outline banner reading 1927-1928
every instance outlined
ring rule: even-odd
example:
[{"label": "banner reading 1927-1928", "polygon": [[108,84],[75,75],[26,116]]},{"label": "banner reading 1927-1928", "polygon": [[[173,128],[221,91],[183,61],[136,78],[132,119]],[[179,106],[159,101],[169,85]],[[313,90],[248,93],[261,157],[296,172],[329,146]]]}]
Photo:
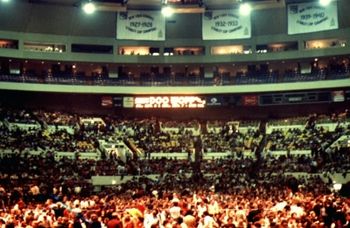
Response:
[{"label": "banner reading 1927-1928", "polygon": [[296,4],[292,4],[288,5],[288,34],[294,34],[307,33],[327,30],[338,29],[338,23],[337,2],[333,1],[327,6],[323,7],[317,2],[313,2]]},{"label": "banner reading 1927-1928", "polygon": [[138,40],[165,40],[165,19],[159,11],[129,11],[125,12],[119,12],[117,20],[117,39]]},{"label": "banner reading 1927-1928", "polygon": [[249,15],[245,16],[240,15],[239,10],[215,10],[211,11],[206,11],[202,16],[202,30],[203,40],[221,40],[236,39],[251,38],[251,20]]}]

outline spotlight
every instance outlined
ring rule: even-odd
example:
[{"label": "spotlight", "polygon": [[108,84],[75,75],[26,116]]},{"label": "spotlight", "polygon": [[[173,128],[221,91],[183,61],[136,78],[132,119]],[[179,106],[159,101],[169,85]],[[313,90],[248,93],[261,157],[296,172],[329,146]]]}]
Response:
[{"label": "spotlight", "polygon": [[242,3],[240,6],[239,11],[241,15],[246,16],[250,15],[252,9],[250,5],[247,3]]},{"label": "spotlight", "polygon": [[162,15],[165,17],[169,17],[173,15],[174,11],[174,9],[168,6],[163,6],[161,10]]},{"label": "spotlight", "polygon": [[331,2],[333,0],[319,0],[320,5],[323,6],[328,6]]},{"label": "spotlight", "polygon": [[91,14],[95,12],[96,8],[95,4],[94,3],[89,1],[89,2],[84,3],[82,7],[85,13],[87,14]]}]

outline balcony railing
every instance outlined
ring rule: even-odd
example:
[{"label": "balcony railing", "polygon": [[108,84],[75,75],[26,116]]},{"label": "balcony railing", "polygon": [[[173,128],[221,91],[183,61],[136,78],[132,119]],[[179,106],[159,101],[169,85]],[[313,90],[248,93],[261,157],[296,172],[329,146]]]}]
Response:
[{"label": "balcony railing", "polygon": [[286,83],[328,80],[333,80],[349,78],[349,72],[345,73],[336,73],[331,75],[319,74],[290,74],[282,76],[273,75],[259,76],[224,76],[209,78],[198,77],[193,76],[187,77],[186,76],[180,77],[168,77],[161,75],[157,77],[144,79],[124,78],[93,77],[74,76],[46,77],[38,77],[18,75],[0,75],[0,81],[7,82],[32,83],[53,84],[76,85],[120,86],[149,86],[153,87],[160,86],[217,86],[236,85],[259,84]]}]

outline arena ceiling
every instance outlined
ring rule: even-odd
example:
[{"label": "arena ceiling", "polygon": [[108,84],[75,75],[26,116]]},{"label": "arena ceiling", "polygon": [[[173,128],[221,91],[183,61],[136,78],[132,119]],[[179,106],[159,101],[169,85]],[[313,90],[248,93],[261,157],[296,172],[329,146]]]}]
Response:
[{"label": "arena ceiling", "polygon": [[[126,6],[132,9],[146,9],[159,8],[165,1],[169,4],[181,7],[182,6],[194,6],[216,8],[221,8],[234,7],[242,2],[248,2],[252,4],[253,8],[258,9],[265,8],[269,8],[284,7],[287,2],[294,1],[301,1],[299,0],[93,0],[93,2],[106,6],[116,7],[117,12],[117,6]],[[35,4],[42,4],[53,5],[68,6],[77,7],[81,5],[85,0],[22,0]],[[109,11],[115,11],[113,9]]]}]

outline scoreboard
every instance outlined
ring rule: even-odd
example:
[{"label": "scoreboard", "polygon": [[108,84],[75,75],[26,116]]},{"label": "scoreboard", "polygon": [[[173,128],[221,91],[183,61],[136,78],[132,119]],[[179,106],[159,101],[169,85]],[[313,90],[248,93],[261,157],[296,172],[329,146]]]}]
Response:
[{"label": "scoreboard", "polygon": [[134,107],[137,108],[204,108],[206,103],[206,99],[196,96],[147,96],[145,97],[135,97],[134,100]]},{"label": "scoreboard", "polygon": [[208,95],[135,95],[115,96],[113,95],[101,97],[101,106],[106,107],[110,107],[136,109],[178,109],[182,108],[189,109],[218,108],[222,107],[245,106],[261,106],[282,105],[305,104],[327,103],[338,102],[342,102],[350,100],[350,91],[336,90],[331,91],[320,91],[298,92],[251,94],[238,95],[234,94],[224,95],[214,95],[216,94]]}]

